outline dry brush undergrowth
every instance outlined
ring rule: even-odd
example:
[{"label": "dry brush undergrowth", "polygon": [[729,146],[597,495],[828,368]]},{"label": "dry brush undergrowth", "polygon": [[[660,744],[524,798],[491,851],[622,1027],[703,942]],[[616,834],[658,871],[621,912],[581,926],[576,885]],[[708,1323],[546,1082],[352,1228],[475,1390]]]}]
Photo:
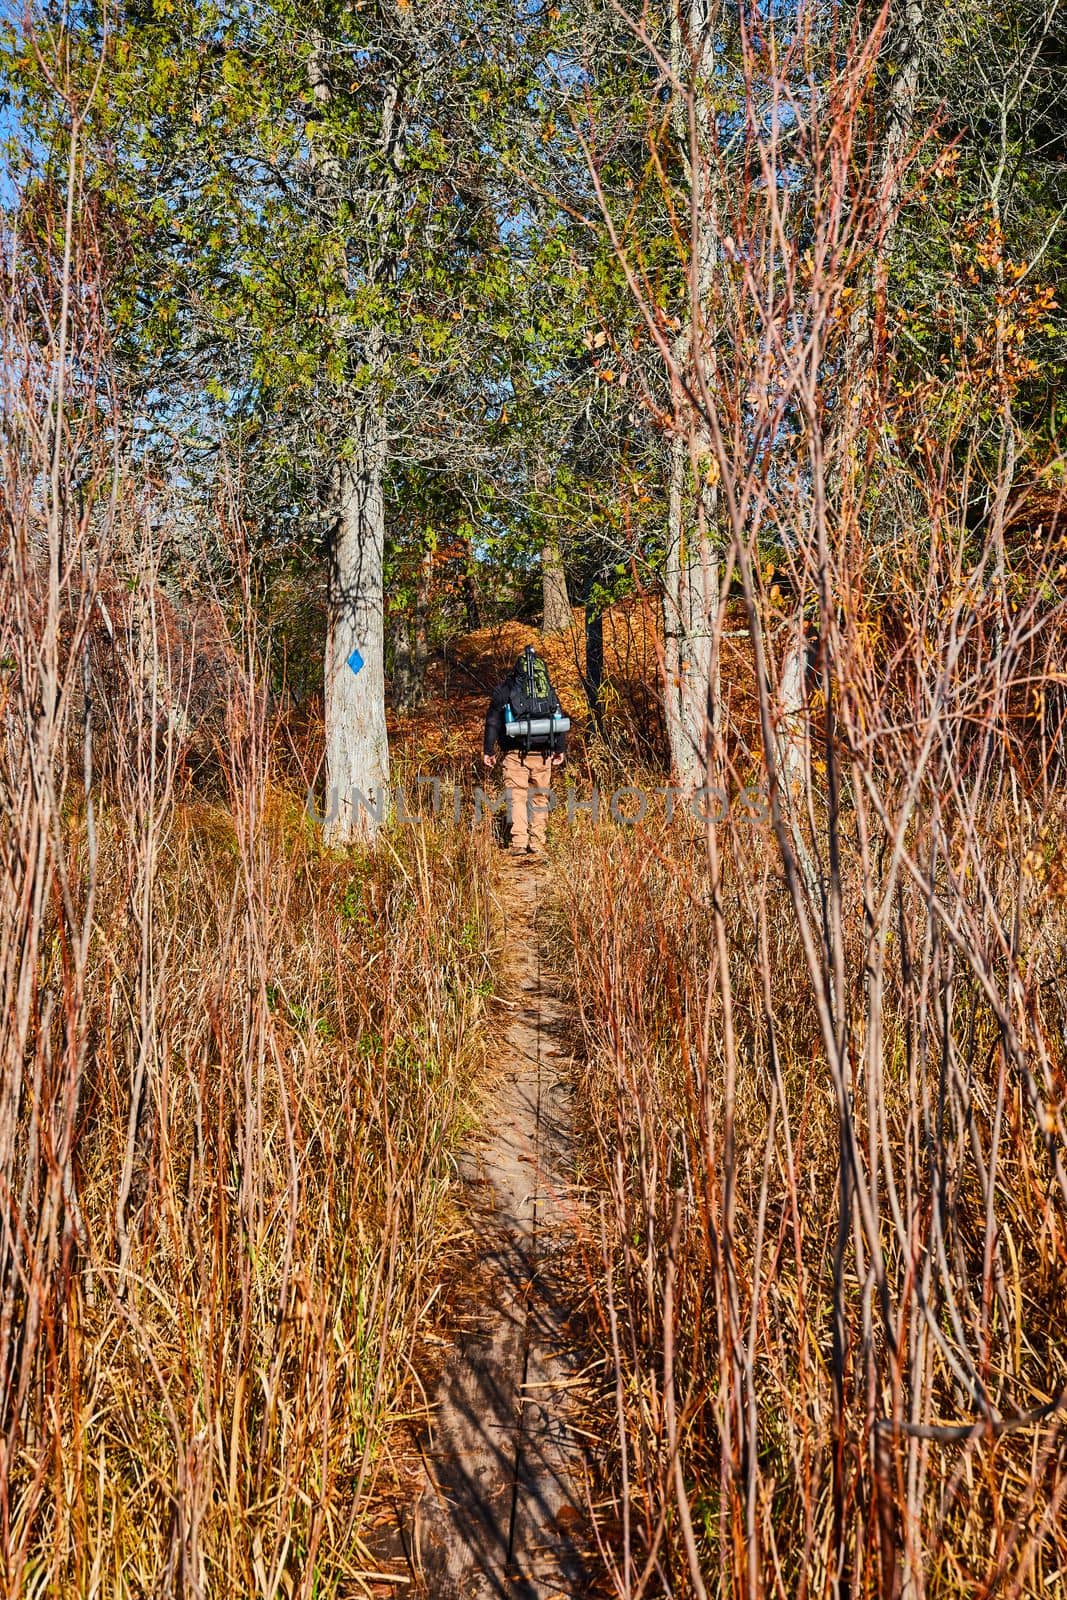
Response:
[{"label": "dry brush undergrowth", "polygon": [[[253,779],[226,804],[179,800],[153,819],[150,870],[143,821],[112,806],[96,809],[95,913],[82,964],[68,959],[62,926],[48,926],[21,1081],[14,1090],[19,1280],[4,1310],[9,1370],[30,1370],[19,1404],[8,1390],[4,1512],[9,1593],[361,1593],[354,1575],[371,1564],[358,1538],[390,1424],[421,1399],[410,1361],[416,1328],[433,1299],[450,1218],[451,1157],[470,1111],[467,1093],[480,1056],[479,1015],[493,982],[483,845],[457,831],[400,830],[393,847],[343,861],[324,855],[296,797]],[[62,1128],[60,1066],[75,1027],[82,1044],[64,1181],[49,1143]],[[69,819],[66,874],[82,878],[86,817]]]},{"label": "dry brush undergrowth", "polygon": [[[155,820],[150,882],[145,883],[145,836],[117,807],[97,810],[95,913],[83,965],[65,959],[62,928],[48,927],[22,1082],[15,1089],[20,1279],[5,1309],[9,1362],[31,1371],[18,1407],[9,1392],[4,1512],[9,1592],[256,1594],[361,1592],[354,1575],[371,1563],[358,1537],[390,1424],[422,1399],[409,1361],[417,1326],[434,1297],[450,1216],[451,1157],[469,1111],[470,1078],[481,1057],[477,1022],[493,981],[482,846],[456,831],[402,830],[393,847],[342,862],[324,855],[296,797],[263,784],[224,803],[177,802]],[[77,1027],[83,1051],[70,1120],[67,1206],[55,1206],[58,1067]],[[76,875],[85,846],[84,814],[72,820],[66,871]]]},{"label": "dry brush undergrowth", "polygon": [[[876,1013],[862,867],[857,855],[842,863],[844,1011],[850,1018],[848,1112],[841,1116],[790,901],[770,832],[735,805],[720,835],[722,934],[717,930],[707,843],[684,819],[605,829],[568,857],[574,896],[555,914],[559,957],[578,1009],[584,1060],[579,1080],[589,1187],[603,1196],[603,1238],[591,1244],[589,1266],[617,1434],[605,1475],[604,1549],[620,1594],[696,1592],[695,1569],[708,1592],[822,1594],[853,1580],[858,1592],[884,1592],[886,1566],[908,1563],[929,1594],[1054,1593],[1064,1552],[1059,1511],[1067,1486],[1062,1423],[1055,1409],[1067,1387],[1060,1331],[1065,1313],[1063,1200],[1050,1111],[1044,1128],[1033,1114],[1031,1087],[1005,1051],[1002,1020],[913,885],[897,884]],[[1030,838],[1006,811],[986,818],[992,837],[1013,842],[988,863],[991,892],[1017,909],[1015,970],[1062,1073],[1062,959],[1067,917],[1048,832]],[[882,1251],[882,1283],[850,1188],[862,1180]],[[849,1135],[863,1154],[862,1173],[841,1179]],[[930,849],[930,831],[916,827],[913,848]]]}]

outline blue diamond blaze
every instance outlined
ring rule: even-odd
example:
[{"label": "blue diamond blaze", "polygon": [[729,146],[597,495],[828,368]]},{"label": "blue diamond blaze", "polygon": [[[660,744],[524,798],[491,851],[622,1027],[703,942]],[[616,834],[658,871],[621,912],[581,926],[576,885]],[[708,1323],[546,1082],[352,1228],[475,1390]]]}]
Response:
[{"label": "blue diamond blaze", "polygon": [[354,674],[358,674],[365,664],[364,659],[357,647],[349,657],[347,663]]}]

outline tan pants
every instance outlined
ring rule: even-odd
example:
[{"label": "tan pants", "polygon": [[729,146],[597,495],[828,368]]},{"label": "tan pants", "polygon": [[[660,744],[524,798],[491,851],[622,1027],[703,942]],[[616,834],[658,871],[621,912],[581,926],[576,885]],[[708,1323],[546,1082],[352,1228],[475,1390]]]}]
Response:
[{"label": "tan pants", "polygon": [[511,849],[516,852],[524,852],[528,844],[535,853],[541,853],[545,847],[552,768],[551,757],[537,752],[526,754],[516,751],[505,752],[503,763],[503,777],[511,829]]}]

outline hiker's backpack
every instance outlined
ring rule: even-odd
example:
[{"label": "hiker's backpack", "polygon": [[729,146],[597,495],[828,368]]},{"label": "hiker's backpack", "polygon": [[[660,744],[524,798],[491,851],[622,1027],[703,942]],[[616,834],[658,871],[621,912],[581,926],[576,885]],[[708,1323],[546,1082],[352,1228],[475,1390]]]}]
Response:
[{"label": "hiker's backpack", "polygon": [[510,739],[524,739],[528,752],[532,742],[545,743],[554,751],[557,737],[569,731],[571,721],[563,714],[544,662],[528,645],[508,685],[509,697],[504,716],[505,732]]}]

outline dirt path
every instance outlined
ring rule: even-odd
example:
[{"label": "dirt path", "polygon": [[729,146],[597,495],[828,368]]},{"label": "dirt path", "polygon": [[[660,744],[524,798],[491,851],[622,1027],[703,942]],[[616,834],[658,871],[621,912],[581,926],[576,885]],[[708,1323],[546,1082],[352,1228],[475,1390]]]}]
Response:
[{"label": "dirt path", "polygon": [[569,1186],[571,1089],[566,1069],[565,1016],[541,964],[533,919],[544,871],[533,864],[504,862],[499,883],[510,947],[517,952],[519,992],[503,1042],[505,1053],[498,1090],[487,1111],[485,1140],[465,1160],[464,1173],[480,1227],[471,1244],[478,1254],[471,1277],[486,1286],[473,1325],[453,1349],[433,1398],[434,1422],[423,1444],[425,1488],[405,1518],[404,1541],[412,1568],[432,1600],[574,1600],[587,1592],[588,1580],[579,1546],[585,1521],[579,1451],[568,1423],[569,1395],[575,1376],[563,1256],[573,1208]]}]

